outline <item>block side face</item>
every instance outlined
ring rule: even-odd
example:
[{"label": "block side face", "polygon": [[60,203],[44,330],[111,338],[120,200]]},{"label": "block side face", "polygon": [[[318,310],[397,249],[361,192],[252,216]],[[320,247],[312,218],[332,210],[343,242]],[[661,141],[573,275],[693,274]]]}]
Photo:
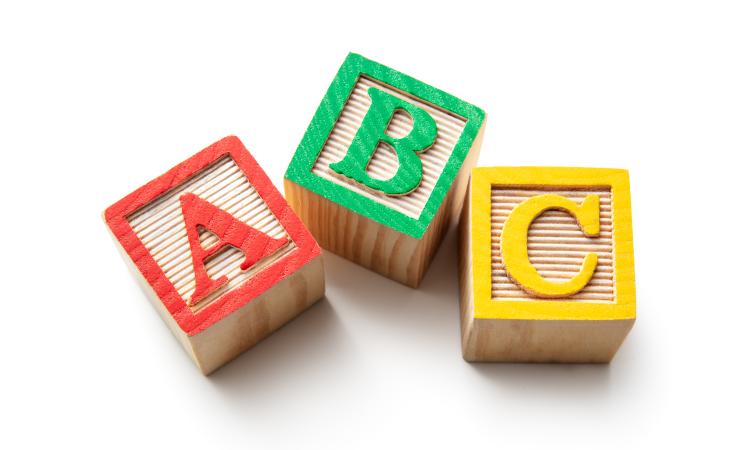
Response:
[{"label": "block side face", "polygon": [[460,298],[460,321],[461,343],[462,353],[465,360],[470,361],[473,359],[473,339],[472,335],[474,320],[474,301],[473,296],[474,288],[472,262],[471,232],[472,228],[471,219],[471,186],[466,192],[466,197],[461,213],[458,228],[458,247],[457,251],[458,257],[459,292]]},{"label": "block side face", "polygon": [[189,338],[192,351],[203,374],[210,374],[264,339],[303,312],[323,297],[325,289],[325,281],[322,255],[318,255],[292,274],[274,285],[258,296],[255,300],[244,305],[233,314],[224,318],[213,326]]},{"label": "block side face", "polygon": [[[287,178],[370,219],[417,239],[421,238],[437,212],[453,182],[484,120],[483,111],[446,93],[418,81],[406,75],[352,53],[343,64],[316,113],[292,160],[286,174]],[[366,98],[357,89],[357,84],[362,89],[366,87],[376,87],[390,92],[428,109],[438,117],[438,137],[436,152],[429,148],[420,155],[425,173],[429,173],[429,182],[401,198],[391,198],[384,201],[383,196],[358,186],[354,187],[329,172],[326,167],[342,155],[356,130],[357,118],[365,114]],[[372,161],[371,174],[385,178],[393,167],[393,159],[385,148],[378,147]],[[397,135],[405,131],[408,124],[396,114],[388,132]],[[449,157],[447,149],[452,146]]]},{"label": "block side face", "polygon": [[[320,253],[316,243],[256,162],[236,137],[228,137],[210,146],[124,198],[105,211],[105,219],[113,234],[180,328],[189,335],[197,334],[231,314]],[[186,301],[196,289],[198,270],[204,268],[210,280],[219,280],[222,275],[227,277],[226,282],[196,305]],[[197,227],[187,226],[185,199],[198,199],[196,210],[206,216]],[[196,233],[195,243],[187,243],[185,237],[193,229]],[[207,254],[203,264],[196,264],[195,255],[200,252]],[[218,244],[220,238],[232,242],[231,246]],[[253,263],[239,270],[240,261]],[[237,234],[243,227],[249,234]],[[243,253],[231,248],[242,246]]]},{"label": "block side face", "polygon": [[[635,308],[629,202],[626,172],[618,169],[540,168],[481,168],[473,171],[472,186],[473,225],[472,239],[477,245],[473,253],[475,276],[475,317],[483,319],[552,320],[626,320],[635,318]],[[544,282],[566,283],[583,271],[584,259],[595,253],[598,257],[590,276],[579,290],[552,298],[538,294],[516,279],[506,265],[503,253],[504,231],[510,217],[532,200],[550,196],[555,197],[551,204],[561,201],[571,206],[547,208],[530,217],[522,233],[511,234],[509,244],[524,248],[523,255]],[[574,216],[568,208],[580,208],[586,198],[596,214],[597,229],[595,234],[583,234],[579,216]]]},{"label": "block side face", "polygon": [[525,362],[548,363],[607,363],[611,361],[632,327],[634,319],[616,320],[525,320],[479,319],[474,321],[472,329],[472,337],[468,360],[479,362]]},{"label": "block side face", "polygon": [[284,182],[286,196],[291,206],[303,220],[312,234],[321,246],[327,250],[359,264],[382,275],[411,287],[418,285],[421,274],[415,261],[418,257],[421,241],[393,230],[354,212],[286,178]]}]

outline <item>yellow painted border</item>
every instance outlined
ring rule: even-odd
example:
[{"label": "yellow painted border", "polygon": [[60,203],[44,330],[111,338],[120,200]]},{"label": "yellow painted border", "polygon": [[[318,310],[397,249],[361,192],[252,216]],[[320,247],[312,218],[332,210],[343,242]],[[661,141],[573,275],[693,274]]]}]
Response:
[{"label": "yellow painted border", "polygon": [[[474,299],[474,317],[478,319],[562,320],[607,320],[634,319],[636,312],[634,262],[629,176],[627,170],[619,169],[541,167],[483,167],[473,169],[471,180],[471,239]],[[515,300],[491,300],[491,191],[493,186],[515,186],[532,188],[557,187],[610,187],[612,196],[614,272],[615,276],[615,302],[599,302],[548,300],[519,301]]]}]

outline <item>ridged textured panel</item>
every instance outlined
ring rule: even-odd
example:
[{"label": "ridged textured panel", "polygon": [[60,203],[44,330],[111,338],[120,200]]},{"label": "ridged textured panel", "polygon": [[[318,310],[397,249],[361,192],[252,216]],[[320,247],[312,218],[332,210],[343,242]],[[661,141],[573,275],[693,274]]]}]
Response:
[{"label": "ridged textured panel", "polygon": [[[345,186],[406,215],[415,218],[419,217],[443,170],[466,124],[466,120],[448,113],[431,105],[406,95],[383,84],[365,77],[360,77],[331,132],[312,169],[313,173],[340,185]],[[404,99],[425,110],[434,118],[437,126],[437,137],[434,146],[419,154],[423,167],[423,182],[411,194],[400,196],[390,196],[367,189],[352,180],[346,179],[333,172],[328,166],[343,159],[372,101],[366,91],[370,87],[375,87],[397,97]],[[367,170],[369,175],[377,179],[390,179],[398,168],[398,159],[388,144],[380,143],[377,148]],[[407,135],[412,127],[411,119],[407,113],[397,112],[392,119],[386,131],[388,135],[398,138]]]},{"label": "ridged textured panel", "polygon": [[[194,273],[190,248],[179,199],[183,193],[190,192],[209,202],[250,226],[274,238],[287,236],[286,232],[231,157],[226,156],[189,180],[178,188],[171,191],[128,217],[129,224],[186,303],[195,290]],[[243,253],[233,247],[227,247],[208,260],[206,266],[208,275],[214,279],[226,274],[230,282],[193,308],[198,309],[249,278],[273,261],[290,251],[293,244],[288,245],[275,254],[260,261],[247,271],[240,271],[240,264],[244,258]],[[200,238],[205,249],[219,241],[213,233],[202,230]]]},{"label": "ridged textured panel", "polygon": [[599,301],[614,301],[613,264],[612,213],[611,194],[609,190],[577,190],[571,191],[555,190],[510,189],[502,187],[492,187],[491,231],[492,249],[491,255],[492,267],[492,300],[529,300],[540,299],[525,292],[507,275],[502,261],[501,240],[503,225],[512,209],[522,201],[533,196],[554,193],[581,203],[587,194],[597,194],[600,198],[600,233],[598,237],[590,238],[584,235],[574,217],[562,211],[548,210],[535,219],[529,230],[528,249],[531,262],[541,275],[551,281],[566,281],[579,272],[586,253],[595,252],[598,256],[598,264],[592,279],[586,287],[576,294],[562,300]]}]

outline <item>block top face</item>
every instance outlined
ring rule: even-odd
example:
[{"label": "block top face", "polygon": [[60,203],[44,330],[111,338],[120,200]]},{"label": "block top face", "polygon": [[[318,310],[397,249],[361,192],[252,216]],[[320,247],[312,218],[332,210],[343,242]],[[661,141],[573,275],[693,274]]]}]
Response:
[{"label": "block top face", "polygon": [[485,319],[585,320],[630,319],[635,318],[635,289],[629,181],[627,171],[614,169],[522,167],[474,168],[471,183],[471,252],[473,276],[474,317]]},{"label": "block top face", "polygon": [[105,211],[105,220],[123,249],[182,330],[191,336],[199,333],[243,306],[287,276],[293,273],[321,252],[312,237],[237,137],[230,136],[210,146],[114,204]]},{"label": "block top face", "polygon": [[399,72],[355,54],[350,54],[344,62],[321,103],[287,170],[286,178],[334,202],[395,230],[418,239],[424,234],[454,181],[477,135],[485,117],[483,110]]}]

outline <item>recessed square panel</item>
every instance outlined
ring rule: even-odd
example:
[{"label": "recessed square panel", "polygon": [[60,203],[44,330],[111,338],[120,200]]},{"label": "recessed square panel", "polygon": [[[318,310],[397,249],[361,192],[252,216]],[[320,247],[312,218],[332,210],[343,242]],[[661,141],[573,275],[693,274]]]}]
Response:
[{"label": "recessed square panel", "polygon": [[[313,174],[354,191],[367,198],[412,218],[418,220],[451,156],[465,127],[466,118],[457,116],[439,108],[432,104],[404,93],[385,83],[376,81],[365,76],[361,76],[356,83],[312,169]],[[423,169],[422,181],[415,190],[406,195],[390,196],[378,191],[371,190],[349,178],[343,177],[329,168],[330,164],[340,161],[344,158],[371,104],[371,99],[367,92],[371,86],[405,100],[425,110],[433,117],[437,126],[437,136],[433,145],[427,150],[419,154]],[[368,167],[368,173],[373,177],[379,179],[388,179],[394,175],[399,166],[398,158],[388,145],[380,142]],[[396,138],[402,138],[411,131],[413,124],[409,115],[402,112],[394,115],[385,133]]]},{"label": "recessed square panel", "polygon": [[508,187],[500,185],[493,187],[491,192],[492,284],[492,299],[500,301],[546,300],[546,298],[528,293],[509,276],[503,261],[501,245],[503,227],[511,211],[522,202],[536,196],[548,194],[556,194],[580,204],[589,195],[596,195],[600,200],[600,233],[596,236],[587,236],[582,233],[576,218],[561,210],[548,210],[539,215],[531,224],[528,230],[528,252],[530,261],[542,277],[553,282],[563,282],[572,278],[579,272],[585,256],[592,252],[598,255],[598,263],[590,281],[583,289],[565,298],[564,301],[614,301],[614,268],[612,212],[612,197],[609,188],[544,189],[534,186]]},{"label": "recessed square panel", "polygon": [[[238,248],[226,246],[205,262],[205,269],[211,279],[226,277],[229,281],[196,304],[190,306],[195,311],[250,279],[256,274],[294,248],[294,243],[258,192],[251,184],[244,173],[229,155],[225,155],[205,169],[127,217],[128,222],[151,256],[184,301],[189,304],[196,287],[193,261],[180,199],[186,193],[192,193],[245,224],[272,238],[285,240],[287,244],[269,253],[247,270],[240,269],[244,256]],[[199,234],[201,247],[208,248],[218,243],[219,237],[202,226]]]}]

